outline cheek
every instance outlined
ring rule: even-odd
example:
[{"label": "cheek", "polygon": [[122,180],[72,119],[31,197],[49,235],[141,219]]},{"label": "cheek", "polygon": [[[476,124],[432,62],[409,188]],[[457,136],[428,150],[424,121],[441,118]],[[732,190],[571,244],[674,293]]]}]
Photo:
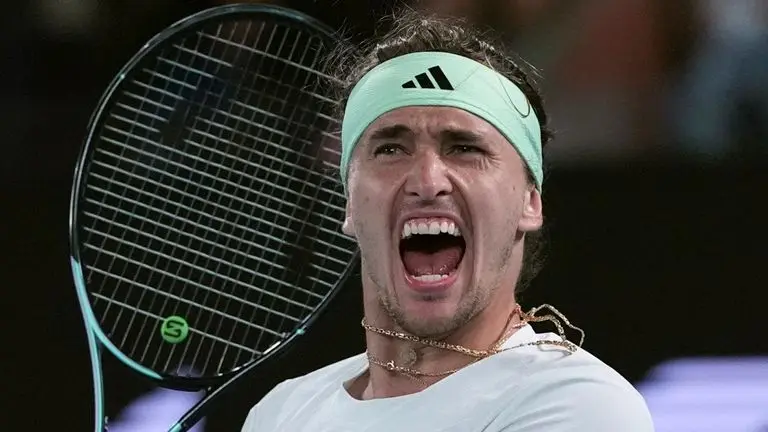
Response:
[{"label": "cheek", "polygon": [[361,161],[358,165],[354,165],[349,180],[349,210],[361,248],[385,240],[391,234],[388,230],[389,226],[389,219],[393,212],[393,205],[399,190],[398,170],[378,166],[368,165]]},{"label": "cheek", "polygon": [[373,196],[361,196],[357,195],[355,203],[355,210],[353,216],[353,223],[355,227],[356,239],[360,252],[363,273],[373,281],[375,286],[381,286],[384,280],[388,253],[384,250],[387,244],[385,240],[384,220],[382,218],[381,201]]},{"label": "cheek", "polygon": [[368,192],[358,185],[353,191],[350,191],[350,202],[351,216],[355,229],[357,240],[360,245],[363,249],[375,242],[381,235],[380,231],[383,224],[382,216],[383,212],[382,208],[382,201],[373,194]]},{"label": "cheek", "polygon": [[486,241],[492,244],[499,242],[506,242],[509,234],[516,232],[522,209],[522,190],[519,185],[510,185],[508,181],[494,181],[484,183],[481,187],[477,187],[473,194],[472,205],[475,209],[474,213],[480,224],[480,229]]}]

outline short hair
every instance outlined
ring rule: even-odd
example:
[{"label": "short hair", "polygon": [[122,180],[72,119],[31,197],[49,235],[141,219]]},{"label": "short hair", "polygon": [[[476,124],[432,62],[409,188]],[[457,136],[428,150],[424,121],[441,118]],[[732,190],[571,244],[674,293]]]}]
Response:
[{"label": "short hair", "polygon": [[[538,76],[537,71],[514,53],[505,47],[501,40],[490,31],[483,31],[471,25],[465,20],[421,13],[409,8],[404,8],[390,17],[392,27],[382,36],[373,38],[357,46],[342,46],[332,57],[333,88],[338,104],[337,118],[342,118],[351,90],[365,74],[378,65],[393,58],[416,52],[433,51],[446,52],[466,57],[482,63],[503,75],[518,86],[526,96],[537,116],[541,130],[542,148],[554,137],[548,126],[548,118],[544,109],[543,98],[534,79]],[[526,234],[523,265],[516,289],[517,293],[526,288],[541,269],[544,260],[545,240],[544,231]],[[529,169],[529,182],[533,183],[533,176]]]}]

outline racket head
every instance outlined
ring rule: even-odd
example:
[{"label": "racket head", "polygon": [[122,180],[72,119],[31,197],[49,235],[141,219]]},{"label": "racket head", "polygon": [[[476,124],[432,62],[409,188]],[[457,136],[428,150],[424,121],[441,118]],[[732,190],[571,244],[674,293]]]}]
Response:
[{"label": "racket head", "polygon": [[348,279],[358,255],[355,242],[341,233],[344,198],[335,178],[339,152],[332,102],[321,93],[326,79],[320,66],[326,52],[341,42],[329,28],[311,17],[283,7],[248,4],[210,8],[177,22],[150,40],[121,70],[105,92],[89,122],[88,133],[78,159],[71,195],[69,222],[72,273],[85,320],[99,342],[126,365],[166,387],[197,390],[225,380],[242,369],[280,354],[307,330]]}]

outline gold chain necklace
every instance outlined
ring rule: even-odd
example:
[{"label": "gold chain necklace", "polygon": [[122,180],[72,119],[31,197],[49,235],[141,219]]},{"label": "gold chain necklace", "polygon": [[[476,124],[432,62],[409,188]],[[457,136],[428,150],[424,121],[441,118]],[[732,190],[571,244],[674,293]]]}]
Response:
[{"label": "gold chain necklace", "polygon": [[[451,374],[482,359],[497,353],[526,346],[554,345],[562,347],[571,353],[575,352],[578,347],[573,343],[567,340],[564,330],[558,319],[562,319],[567,326],[581,333],[581,338],[578,346],[582,345],[585,336],[583,330],[572,325],[566,317],[551,305],[546,304],[533,308],[527,313],[522,312],[519,304],[513,311],[508,319],[506,327],[515,315],[521,315],[521,322],[511,326],[488,350],[476,350],[453,344],[419,337],[408,333],[374,327],[366,323],[364,317],[361,322],[362,327],[368,331],[390,337],[418,343],[436,348],[457,352],[474,358],[469,363],[461,367],[440,372],[429,373],[398,365],[393,360],[385,361],[378,358],[371,353],[367,353],[367,357],[370,363],[390,371],[408,376],[413,379],[423,382],[422,377],[438,377]],[[531,322],[540,322],[543,321],[550,321],[554,323],[562,340],[558,341],[548,340],[540,340],[525,343],[504,349],[499,349],[511,336],[514,330],[521,328]],[[536,312],[546,307],[553,311],[556,316],[550,314],[542,316],[535,316]]]},{"label": "gold chain necklace", "polygon": [[[366,323],[364,317],[361,322],[362,327],[368,331],[390,337],[418,343],[436,348],[457,352],[475,358],[483,358],[499,352],[499,348],[511,335],[513,331],[526,325],[527,321],[524,320],[508,329],[490,349],[484,350],[479,350],[467,348],[459,345],[451,344],[445,342],[422,338],[408,333],[374,327]],[[509,323],[515,315],[522,314],[518,305],[508,318],[505,328],[509,326]]]},{"label": "gold chain necklace", "polygon": [[[392,360],[386,362],[367,352],[367,357],[370,363],[388,370],[392,372],[400,373],[420,382],[424,382],[423,378],[428,377],[438,377],[452,374],[482,359],[480,358],[474,358],[469,362],[463,366],[445,371],[437,372],[425,372],[410,368],[398,365]],[[576,351],[577,347],[576,345],[568,341],[539,340],[521,344],[498,351],[502,352],[527,346],[553,345],[560,346],[572,353]]]},{"label": "gold chain necklace", "polygon": [[369,361],[373,364],[393,372],[402,374],[419,381],[424,381],[420,378],[427,377],[437,377],[451,374],[480,360],[480,358],[473,359],[467,364],[461,367],[440,372],[436,372],[432,373],[428,372],[424,372],[398,365],[392,360],[385,362],[383,360],[379,359],[371,354],[367,355]]}]

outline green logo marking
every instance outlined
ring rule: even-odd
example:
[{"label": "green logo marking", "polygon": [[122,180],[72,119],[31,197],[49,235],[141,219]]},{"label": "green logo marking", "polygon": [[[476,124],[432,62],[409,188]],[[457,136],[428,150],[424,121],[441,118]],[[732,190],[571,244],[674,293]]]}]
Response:
[{"label": "green logo marking", "polygon": [[163,320],[160,331],[162,337],[166,342],[174,344],[184,341],[187,337],[189,332],[189,327],[184,318],[177,316],[170,316]]}]

